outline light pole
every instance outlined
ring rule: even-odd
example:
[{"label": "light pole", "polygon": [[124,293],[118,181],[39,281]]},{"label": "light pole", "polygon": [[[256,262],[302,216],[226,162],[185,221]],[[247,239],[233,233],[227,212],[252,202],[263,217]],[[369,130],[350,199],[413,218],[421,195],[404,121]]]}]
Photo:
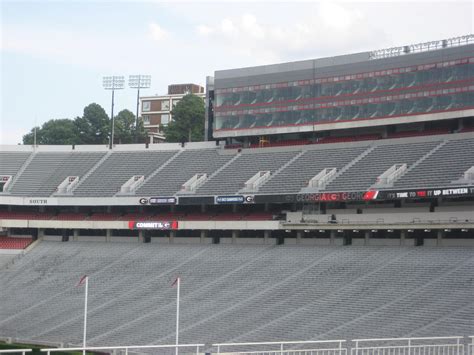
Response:
[{"label": "light pole", "polygon": [[151,84],[151,76],[149,75],[130,75],[129,78],[129,87],[132,88],[137,89],[136,113],[135,128],[135,144],[137,140],[137,129],[138,125],[139,109],[139,105],[140,89],[149,88]]},{"label": "light pole", "polygon": [[124,76],[106,76],[104,77],[103,78],[103,85],[104,89],[108,90],[112,90],[112,94],[111,115],[111,131],[109,145],[109,149],[112,149],[113,145],[114,135],[114,92],[115,90],[119,90],[124,88],[124,83],[125,81]]}]

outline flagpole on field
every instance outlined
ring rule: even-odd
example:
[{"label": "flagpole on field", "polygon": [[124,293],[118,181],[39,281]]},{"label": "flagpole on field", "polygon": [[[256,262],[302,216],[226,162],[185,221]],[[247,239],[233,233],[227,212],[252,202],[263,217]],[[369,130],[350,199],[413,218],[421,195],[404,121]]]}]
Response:
[{"label": "flagpole on field", "polygon": [[86,345],[87,323],[87,316],[88,296],[88,278],[86,275],[85,280],[85,294],[84,313],[84,320],[83,339],[83,355],[86,355],[86,349],[85,351]]},{"label": "flagpole on field", "polygon": [[176,342],[175,355],[178,355],[179,351],[178,352],[179,336],[179,320],[180,300],[180,278],[179,276],[176,280],[177,290],[177,299],[176,318]]}]

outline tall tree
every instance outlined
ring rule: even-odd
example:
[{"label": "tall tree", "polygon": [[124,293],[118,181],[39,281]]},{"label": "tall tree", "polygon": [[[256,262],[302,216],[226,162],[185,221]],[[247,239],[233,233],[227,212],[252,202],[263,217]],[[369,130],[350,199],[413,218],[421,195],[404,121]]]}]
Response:
[{"label": "tall tree", "polygon": [[204,121],[205,112],[204,101],[199,97],[192,94],[188,94],[181,99],[171,112],[173,120],[169,122],[167,126],[163,127],[163,129],[167,142],[181,142],[202,141],[204,138]]},{"label": "tall tree", "polygon": [[109,125],[110,121],[108,116],[103,108],[99,105],[95,103],[92,103],[84,108],[84,112],[82,117],[78,117],[74,120],[78,131],[79,141],[82,144],[106,144],[109,140],[109,135],[110,129]]},{"label": "tall tree", "polygon": [[118,113],[115,117],[115,127],[114,140],[116,144],[120,144],[135,143],[135,137],[137,143],[141,143],[145,142],[145,138],[146,136],[142,120],[139,118],[138,123],[136,130],[135,127],[135,116],[130,110],[124,109]]},{"label": "tall tree", "polygon": [[[43,145],[69,145],[78,143],[77,130],[74,121],[67,119],[53,119],[46,122],[40,127],[36,127],[36,143]],[[23,136],[23,144],[34,144],[35,127],[29,133]]]},{"label": "tall tree", "polygon": [[[37,144],[62,144],[66,145],[75,144],[107,144],[109,141],[110,121],[104,109],[96,103],[92,103],[84,108],[84,112],[82,117],[78,117],[73,120],[67,119],[51,120],[44,123],[41,127],[37,127],[36,132],[36,139]],[[143,120],[139,118],[137,127],[135,129],[135,116],[130,110],[122,110],[115,118],[115,125],[114,140],[116,144],[136,143],[142,143],[146,141],[146,133],[144,129]],[[24,135],[23,140],[24,144],[34,144],[34,127],[28,134]]]}]

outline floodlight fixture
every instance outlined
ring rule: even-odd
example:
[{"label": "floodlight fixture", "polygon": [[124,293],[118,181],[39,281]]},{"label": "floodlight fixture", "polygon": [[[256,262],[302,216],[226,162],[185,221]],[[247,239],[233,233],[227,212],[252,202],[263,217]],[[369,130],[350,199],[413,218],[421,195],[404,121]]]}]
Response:
[{"label": "floodlight fixture", "polygon": [[103,85],[104,89],[109,90],[116,90],[123,89],[124,87],[125,81],[124,76],[104,76],[103,79]]},{"label": "floodlight fixture", "polygon": [[138,89],[145,88],[149,88],[151,84],[151,76],[149,75],[130,75],[129,78],[129,87],[132,88]]},{"label": "floodlight fixture", "polygon": [[129,78],[129,87],[132,88],[137,89],[136,113],[135,128],[135,142],[137,139],[137,134],[136,136],[138,124],[139,111],[139,107],[140,89],[150,88],[151,84],[151,76],[149,75],[144,75],[138,74],[140,75],[130,75]]},{"label": "floodlight fixture", "polygon": [[109,149],[112,149],[113,145],[114,137],[114,95],[115,90],[120,90],[124,88],[125,81],[124,76],[103,76],[103,85],[104,89],[113,91],[112,92],[111,115],[111,131],[109,143]]}]

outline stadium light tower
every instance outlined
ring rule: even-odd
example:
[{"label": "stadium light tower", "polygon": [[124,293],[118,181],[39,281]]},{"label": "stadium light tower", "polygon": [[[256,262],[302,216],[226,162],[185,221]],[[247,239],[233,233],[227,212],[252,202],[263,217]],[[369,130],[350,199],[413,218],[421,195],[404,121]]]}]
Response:
[{"label": "stadium light tower", "polygon": [[136,115],[135,126],[135,141],[137,138],[137,132],[136,132],[138,124],[139,110],[139,105],[140,89],[142,89],[149,88],[151,84],[151,76],[149,75],[130,75],[129,78],[129,87],[132,88],[137,89]]},{"label": "stadium light tower", "polygon": [[104,77],[103,78],[103,85],[104,89],[113,91],[112,92],[111,115],[111,132],[110,136],[109,149],[112,149],[113,145],[114,135],[114,94],[115,90],[119,90],[124,88],[124,83],[125,81],[124,76],[106,76]]}]

